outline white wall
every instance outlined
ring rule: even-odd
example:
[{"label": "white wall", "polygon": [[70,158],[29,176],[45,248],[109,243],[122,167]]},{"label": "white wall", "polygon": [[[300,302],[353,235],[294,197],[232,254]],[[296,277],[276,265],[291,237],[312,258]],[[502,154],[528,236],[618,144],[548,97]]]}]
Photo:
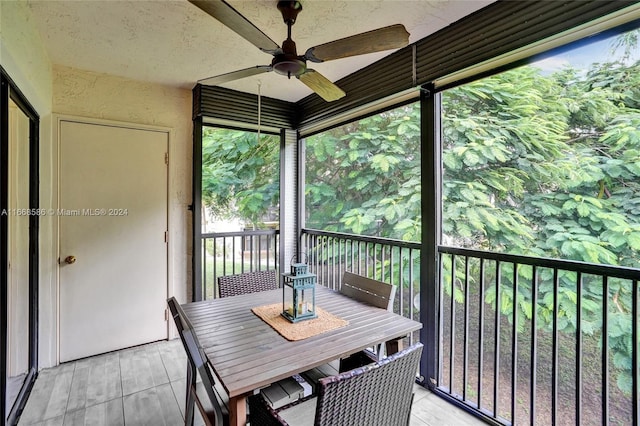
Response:
[{"label": "white wall", "polygon": [[[52,66],[35,25],[32,21],[26,2],[0,1],[0,64],[34,108],[40,117],[40,180],[46,183],[51,174],[51,119],[53,86],[52,81]],[[50,356],[56,348],[55,330],[48,321],[52,314],[50,300],[55,300],[55,294],[47,294],[55,280],[57,270],[50,267],[53,254],[51,250],[52,222],[45,219],[40,222],[40,287],[39,291],[42,302],[39,308],[40,315],[39,330],[39,359],[41,367],[51,366],[56,360]],[[41,206],[50,206],[51,192],[40,190]]]},{"label": "white wall", "polygon": [[[24,1],[0,1],[0,63],[39,114],[41,120],[40,143],[40,207],[44,209],[57,208],[57,155],[56,138],[52,137],[53,114],[69,115],[172,128],[169,155],[169,273],[170,293],[183,302],[187,300],[190,283],[190,212],[186,209],[191,200],[191,169],[192,147],[191,91],[178,89],[52,65],[47,55],[37,30],[32,22],[28,6]],[[57,363],[57,222],[54,217],[45,216],[40,218],[39,353],[39,368],[45,368]]]},{"label": "white wall", "polygon": [[52,76],[51,72],[52,66],[40,37],[39,33],[31,19],[29,8],[25,1],[0,1],[0,63],[41,117],[49,115],[51,111],[52,95]]},{"label": "white wall", "polygon": [[190,212],[187,207],[191,202],[191,169],[192,147],[191,91],[179,89],[102,74],[58,66],[53,66],[53,114],[67,115],[138,124],[166,127],[172,129],[169,150],[169,204],[168,208],[169,226],[169,275],[170,295],[174,295],[182,302],[187,302],[187,290],[190,286],[190,258],[189,254]]}]

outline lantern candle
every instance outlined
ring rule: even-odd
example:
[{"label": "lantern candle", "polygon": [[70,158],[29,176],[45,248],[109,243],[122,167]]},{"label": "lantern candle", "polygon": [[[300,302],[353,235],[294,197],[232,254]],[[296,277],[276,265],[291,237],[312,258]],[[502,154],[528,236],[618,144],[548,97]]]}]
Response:
[{"label": "lantern candle", "polygon": [[282,316],[291,322],[296,322],[317,317],[315,305],[315,286],[317,278],[315,274],[307,273],[307,265],[302,263],[293,263],[291,266],[291,272],[282,274],[283,278],[283,307]]}]

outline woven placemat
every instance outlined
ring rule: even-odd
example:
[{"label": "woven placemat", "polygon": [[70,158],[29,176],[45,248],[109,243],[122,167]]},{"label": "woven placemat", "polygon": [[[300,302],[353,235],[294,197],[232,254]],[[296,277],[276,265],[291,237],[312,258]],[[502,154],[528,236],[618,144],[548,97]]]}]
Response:
[{"label": "woven placemat", "polygon": [[282,303],[275,304],[262,306],[252,308],[252,312],[259,317],[273,328],[286,339],[292,341],[301,340],[310,337],[332,330],[346,326],[349,322],[335,316],[316,306],[317,318],[301,321],[293,324],[281,315],[282,309]]}]

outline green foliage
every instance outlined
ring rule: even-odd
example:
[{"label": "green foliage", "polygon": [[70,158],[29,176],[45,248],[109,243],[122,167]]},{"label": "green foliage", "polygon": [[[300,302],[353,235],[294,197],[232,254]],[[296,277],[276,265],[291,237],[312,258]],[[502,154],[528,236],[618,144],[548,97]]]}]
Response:
[{"label": "green foliage", "polygon": [[203,133],[202,200],[213,216],[220,218],[240,218],[256,226],[270,213],[276,212],[279,201],[279,137],[272,135],[261,135],[259,141],[256,133],[237,130],[219,129],[205,127]]},{"label": "green foliage", "polygon": [[[545,75],[535,67],[522,67],[447,91],[443,96],[444,177],[443,182],[443,227],[446,244],[487,250],[633,267],[639,268],[640,208],[640,63],[609,62],[593,65],[586,74],[568,67],[552,75]],[[606,333],[618,376],[618,385],[624,392],[630,392],[631,328],[631,306],[632,282],[628,280],[610,280],[608,294],[603,294],[602,280],[584,276],[582,290],[582,332],[598,336]],[[520,310],[519,318],[532,318],[531,273],[521,269],[517,303],[513,301],[511,272],[504,271],[499,292],[492,283],[487,288],[485,303],[495,304],[499,293],[501,312],[510,318],[515,306]],[[560,331],[572,333],[576,330],[577,306],[576,274],[560,270],[557,297],[558,315],[555,319]],[[554,320],[554,286],[551,270],[542,270],[537,285],[539,327],[550,328]],[[608,329],[602,330],[603,297],[609,300]],[[495,277],[489,277],[486,282],[493,283]]]},{"label": "green foliage", "polygon": [[306,139],[306,183],[305,190],[307,227],[342,232],[387,237],[418,242],[421,234],[420,185],[420,147],[419,104],[412,104],[335,128]]}]

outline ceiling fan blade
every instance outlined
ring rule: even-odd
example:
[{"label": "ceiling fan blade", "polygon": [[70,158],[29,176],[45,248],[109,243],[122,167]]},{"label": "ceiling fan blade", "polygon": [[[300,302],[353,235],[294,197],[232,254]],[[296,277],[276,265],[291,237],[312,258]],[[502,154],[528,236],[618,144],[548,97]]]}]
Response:
[{"label": "ceiling fan blade", "polygon": [[320,62],[371,53],[404,47],[408,45],[409,41],[409,34],[401,23],[395,25],[389,26],[337,40],[313,47],[307,50],[304,56],[309,60],[313,62]]},{"label": "ceiling fan blade", "polygon": [[270,65],[265,65],[263,66],[257,66],[227,73],[216,76],[203,79],[197,82],[204,85],[217,85],[251,76],[260,74],[274,70]]},{"label": "ceiling fan blade", "polygon": [[272,54],[280,49],[279,45],[276,43],[230,5],[222,0],[188,0],[193,4],[244,38],[263,51]]},{"label": "ceiling fan blade", "polygon": [[297,78],[306,85],[326,101],[329,102],[345,97],[346,93],[341,89],[321,74],[313,69],[306,69],[308,70]]}]

